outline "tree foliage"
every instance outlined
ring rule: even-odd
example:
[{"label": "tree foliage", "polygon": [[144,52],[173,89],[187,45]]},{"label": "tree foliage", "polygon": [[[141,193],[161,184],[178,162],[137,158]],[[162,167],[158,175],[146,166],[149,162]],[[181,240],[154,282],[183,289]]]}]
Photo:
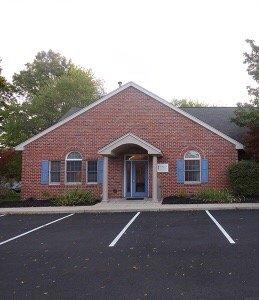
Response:
[{"label": "tree foliage", "polygon": [[8,148],[4,149],[5,148],[0,149],[0,181],[13,180],[19,181],[20,180],[21,172],[21,153],[17,152],[12,149]]},{"label": "tree foliage", "polygon": [[251,161],[247,161],[243,160],[233,164],[229,168],[228,172],[230,184],[232,188],[233,191],[237,194],[243,195],[246,196],[259,196],[259,164],[255,162]]},{"label": "tree foliage", "polygon": [[248,134],[246,142],[247,150],[252,156],[256,161],[259,161],[259,46],[257,46],[253,40],[247,40],[246,42],[250,45],[251,49],[251,53],[244,53],[245,58],[244,63],[247,64],[247,68],[248,74],[256,81],[256,86],[252,87],[248,86],[247,88],[250,99],[248,102],[242,103],[238,103],[238,107],[235,113],[235,117],[233,120],[236,124],[242,127],[247,127],[250,129],[250,133]]},{"label": "tree foliage", "polygon": [[6,147],[12,147],[22,142],[57,122],[62,115],[68,111],[71,107],[78,106],[83,107],[88,105],[97,100],[103,93],[102,83],[95,79],[91,70],[86,70],[75,65],[60,54],[50,50],[47,52],[39,52],[32,63],[27,63],[25,69],[13,76],[14,92],[15,97],[1,110],[2,124],[2,133],[0,136],[0,144]]},{"label": "tree foliage", "polygon": [[24,96],[28,97],[32,95],[37,95],[40,89],[52,81],[66,73],[70,68],[72,66],[72,62],[60,54],[50,50],[46,52],[42,51],[37,53],[32,63],[25,63],[25,70],[20,71],[19,73],[15,73],[13,77],[13,83],[16,87],[19,93]]},{"label": "tree foliage", "polygon": [[28,112],[29,108],[27,103],[20,103],[16,100],[13,100],[10,104],[6,105],[5,109],[1,111],[2,119],[2,133],[0,136],[0,144],[5,147],[13,147],[20,143],[24,141],[29,137],[34,135],[34,134],[38,133],[38,129],[37,120],[31,117]]},{"label": "tree foliage", "polygon": [[[38,93],[32,97],[31,103],[28,108],[29,115],[32,117],[31,121],[38,132],[50,126],[56,122],[72,107],[83,107],[87,106],[100,98],[102,91],[101,85],[99,81],[94,79],[92,72],[75,66],[71,66],[66,73],[50,81],[44,86],[40,88]],[[37,125],[34,123],[36,119]]]},{"label": "tree foliage", "polygon": [[171,103],[172,105],[178,107],[205,107],[209,106],[205,103],[197,100],[188,99],[182,98],[184,99],[176,99],[176,98],[171,101]]},{"label": "tree foliage", "polygon": [[[8,106],[13,99],[14,88],[12,84],[11,84],[6,80],[4,76],[1,75],[2,71],[1,64],[0,66],[0,138],[3,131],[4,112],[5,109],[9,107]],[[0,64],[2,60],[0,58]],[[0,145],[1,147],[1,142]]]}]

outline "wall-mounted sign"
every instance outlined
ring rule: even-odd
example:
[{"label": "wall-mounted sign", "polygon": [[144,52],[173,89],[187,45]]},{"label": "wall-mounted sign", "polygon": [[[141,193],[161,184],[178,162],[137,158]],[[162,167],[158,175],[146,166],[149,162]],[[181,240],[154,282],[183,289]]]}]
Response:
[{"label": "wall-mounted sign", "polygon": [[162,164],[158,164],[157,167],[157,172],[162,173],[166,173],[170,170],[169,169],[168,163],[164,163]]}]

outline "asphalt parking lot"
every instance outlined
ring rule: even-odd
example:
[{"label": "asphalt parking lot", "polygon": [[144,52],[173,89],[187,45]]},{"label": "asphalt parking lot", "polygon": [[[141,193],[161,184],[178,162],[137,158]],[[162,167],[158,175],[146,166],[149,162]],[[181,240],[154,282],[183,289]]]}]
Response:
[{"label": "asphalt parking lot", "polygon": [[1,299],[39,299],[43,298],[60,299],[178,299],[228,299],[259,299],[259,257],[258,253],[259,239],[259,211],[253,210],[228,211],[158,212],[57,215],[10,215],[0,216],[0,283]]}]

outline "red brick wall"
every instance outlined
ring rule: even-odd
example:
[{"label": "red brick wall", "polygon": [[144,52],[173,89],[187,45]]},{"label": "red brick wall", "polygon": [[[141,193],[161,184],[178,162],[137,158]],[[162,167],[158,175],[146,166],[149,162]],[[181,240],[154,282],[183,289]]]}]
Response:
[{"label": "red brick wall", "polygon": [[[185,188],[189,193],[205,187],[213,187],[220,188],[227,187],[228,183],[226,174],[228,165],[237,160],[237,152],[234,145],[203,127],[132,87],[130,87],[106,101],[26,146],[23,152],[22,191],[23,198],[34,197],[42,198],[43,191],[47,191],[52,194],[56,194],[67,189],[76,187],[64,185],[64,161],[67,153],[74,150],[82,154],[84,167],[82,189],[92,189],[97,195],[101,195],[101,185],[87,185],[85,174],[85,161],[98,158],[98,150],[123,135],[130,132],[147,141],[162,151],[164,157],[158,158],[159,163],[169,163],[169,173],[158,173],[162,183],[162,195],[167,196]],[[176,160],[182,158],[187,150],[197,150],[203,158],[207,158],[209,162],[209,182],[205,184],[188,185],[178,184],[176,180]],[[40,185],[40,160],[62,160],[62,172],[61,184],[57,186]],[[123,197],[123,157],[109,159],[109,197]],[[149,187],[153,186],[150,181]]]}]

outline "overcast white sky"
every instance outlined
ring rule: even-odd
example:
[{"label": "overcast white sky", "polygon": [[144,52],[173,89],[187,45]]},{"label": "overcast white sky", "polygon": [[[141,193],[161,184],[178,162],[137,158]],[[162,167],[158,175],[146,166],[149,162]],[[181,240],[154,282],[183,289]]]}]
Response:
[{"label": "overcast white sky", "polygon": [[3,60],[2,64],[4,75],[11,79],[13,73],[21,70],[26,62],[30,62],[38,51],[52,49],[61,53],[77,64],[86,68],[91,68],[96,76],[104,81],[106,93],[117,87],[117,82],[134,81],[169,101],[176,97],[180,98],[185,97],[197,99],[221,106],[233,106],[238,101],[247,99],[246,86],[251,83],[246,71],[246,67],[243,63],[243,52],[249,49],[245,42],[246,38],[254,39],[259,45],[259,0],[173,0],[169,1],[135,0],[126,1],[106,0],[69,0],[1,0],[0,21],[1,34],[0,45],[0,56]]}]

